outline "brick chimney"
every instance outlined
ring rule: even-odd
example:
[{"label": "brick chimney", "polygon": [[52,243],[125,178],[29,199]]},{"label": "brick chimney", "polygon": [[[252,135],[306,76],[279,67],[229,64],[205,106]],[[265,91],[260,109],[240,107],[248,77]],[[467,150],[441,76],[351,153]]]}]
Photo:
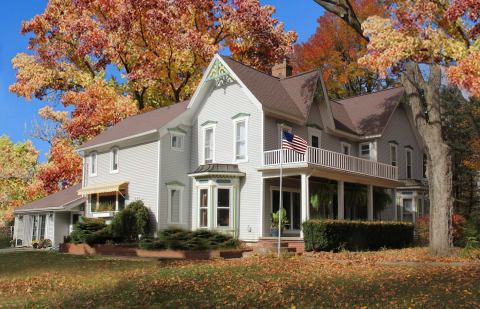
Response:
[{"label": "brick chimney", "polygon": [[271,75],[275,77],[282,78],[288,77],[292,75],[292,71],[293,69],[288,59],[284,57],[283,62],[275,64],[272,68],[272,70]]}]

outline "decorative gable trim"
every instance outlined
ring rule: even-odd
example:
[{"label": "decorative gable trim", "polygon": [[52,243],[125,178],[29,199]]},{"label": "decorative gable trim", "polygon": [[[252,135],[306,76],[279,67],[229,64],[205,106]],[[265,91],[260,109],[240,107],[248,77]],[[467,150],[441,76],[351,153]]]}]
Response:
[{"label": "decorative gable trim", "polygon": [[232,120],[243,117],[248,117],[251,115],[247,113],[241,113],[243,112],[239,113],[235,115],[232,117],[231,118]]},{"label": "decorative gable trim", "polygon": [[182,183],[178,181],[169,181],[171,182],[166,182],[165,185],[168,186],[179,186],[184,187],[186,186]]},{"label": "decorative gable trim", "polygon": [[219,122],[217,121],[208,120],[201,124],[202,128],[204,126],[216,124]]},{"label": "decorative gable trim", "polygon": [[225,86],[235,81],[228,70],[227,69],[218,59],[215,59],[215,60],[211,69],[207,76],[205,81],[207,81],[214,80],[217,87]]}]

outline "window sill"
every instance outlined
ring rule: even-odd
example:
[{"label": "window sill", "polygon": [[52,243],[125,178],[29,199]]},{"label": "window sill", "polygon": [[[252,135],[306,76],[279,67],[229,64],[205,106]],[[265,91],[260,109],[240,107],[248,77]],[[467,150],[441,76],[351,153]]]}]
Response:
[{"label": "window sill", "polygon": [[119,170],[112,170],[111,169],[110,174],[118,174],[119,172]]},{"label": "window sill", "polygon": [[233,162],[237,164],[240,163],[248,163],[249,161],[247,157],[246,159],[242,159],[234,160]]}]

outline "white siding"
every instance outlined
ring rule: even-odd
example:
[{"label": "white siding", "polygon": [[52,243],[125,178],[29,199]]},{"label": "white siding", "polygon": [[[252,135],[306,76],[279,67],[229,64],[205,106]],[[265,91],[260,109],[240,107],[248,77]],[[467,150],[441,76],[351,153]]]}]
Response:
[{"label": "white siding", "polygon": [[399,171],[399,179],[406,179],[406,160],[405,147],[409,146],[413,148],[412,159],[412,178],[419,180],[423,178],[423,152],[415,137],[414,130],[411,126],[405,110],[401,105],[394,113],[382,137],[377,141],[377,153],[379,162],[390,164],[389,142],[394,141],[398,143],[397,152],[397,159]]},{"label": "white siding", "polygon": [[[109,183],[117,181],[128,181],[128,194],[126,204],[138,200],[142,200],[146,207],[150,208],[153,228],[156,230],[158,215],[157,187],[158,157],[158,141],[145,141],[144,143],[126,147],[119,146],[119,169],[118,173],[110,173],[110,150],[102,152],[98,152],[97,161],[97,176],[92,177],[88,174],[88,185]],[[87,217],[90,213],[90,207],[87,207]]]},{"label": "white siding", "polygon": [[182,211],[181,215],[182,227],[187,229],[191,229],[191,213],[190,208],[192,204],[190,200],[191,183],[192,181],[188,175],[191,171],[190,165],[191,147],[191,128],[187,127],[183,127],[181,128],[187,132],[184,137],[184,146],[183,151],[179,151],[171,149],[171,134],[169,133],[161,138],[161,157],[160,184],[159,182],[160,190],[159,225],[160,230],[168,227],[168,189],[166,183],[177,181],[185,185],[183,192],[182,203]]},{"label": "white siding", "polygon": [[[238,84],[233,84],[223,88],[214,89],[206,97],[198,114],[193,130],[194,141],[192,145],[197,149],[192,152],[192,169],[196,168],[198,164],[202,164],[203,154],[203,129],[201,125],[207,121],[216,121],[215,136],[215,163],[234,163],[234,127],[232,117],[240,113],[250,114],[248,121],[248,140],[248,162],[238,164],[240,170],[247,174],[240,182],[239,238],[243,240],[257,240],[261,233],[262,193],[262,175],[256,169],[262,165],[262,113],[250,100]],[[192,216],[194,228],[197,224],[197,197],[196,187],[192,191]]]},{"label": "white siding", "polygon": [[58,244],[63,242],[63,240],[64,236],[69,235],[70,217],[70,212],[55,212],[54,217],[55,226],[54,229],[55,232],[54,237],[52,240],[53,245],[58,245]]}]

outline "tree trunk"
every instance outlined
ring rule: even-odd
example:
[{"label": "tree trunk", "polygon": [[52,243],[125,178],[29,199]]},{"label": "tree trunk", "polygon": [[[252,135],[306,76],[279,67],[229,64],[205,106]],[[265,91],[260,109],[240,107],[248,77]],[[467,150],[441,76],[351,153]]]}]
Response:
[{"label": "tree trunk", "polygon": [[414,120],[424,144],[427,157],[427,172],[429,183],[430,215],[430,249],[434,255],[451,255],[452,241],[452,222],[453,200],[452,196],[453,184],[452,164],[449,146],[445,142],[442,135],[440,94],[441,80],[441,68],[437,65],[431,66],[428,81],[425,82],[417,63],[409,63],[406,70],[402,76],[402,83],[405,89],[407,103],[411,109]]},{"label": "tree trunk", "polygon": [[[417,63],[407,63],[406,71],[402,75],[402,83],[406,92],[406,102],[410,107],[420,136],[424,144],[427,157],[427,174],[429,182],[430,216],[430,248],[433,254],[440,255],[447,255],[451,253],[452,243],[452,217],[453,207],[452,166],[449,146],[445,142],[442,135],[440,93],[442,69],[437,65],[431,65],[428,81],[424,80]],[[313,0],[330,12],[342,19],[350,26],[364,39],[369,42],[368,38],[363,33],[360,21],[355,13],[349,0]]]}]

